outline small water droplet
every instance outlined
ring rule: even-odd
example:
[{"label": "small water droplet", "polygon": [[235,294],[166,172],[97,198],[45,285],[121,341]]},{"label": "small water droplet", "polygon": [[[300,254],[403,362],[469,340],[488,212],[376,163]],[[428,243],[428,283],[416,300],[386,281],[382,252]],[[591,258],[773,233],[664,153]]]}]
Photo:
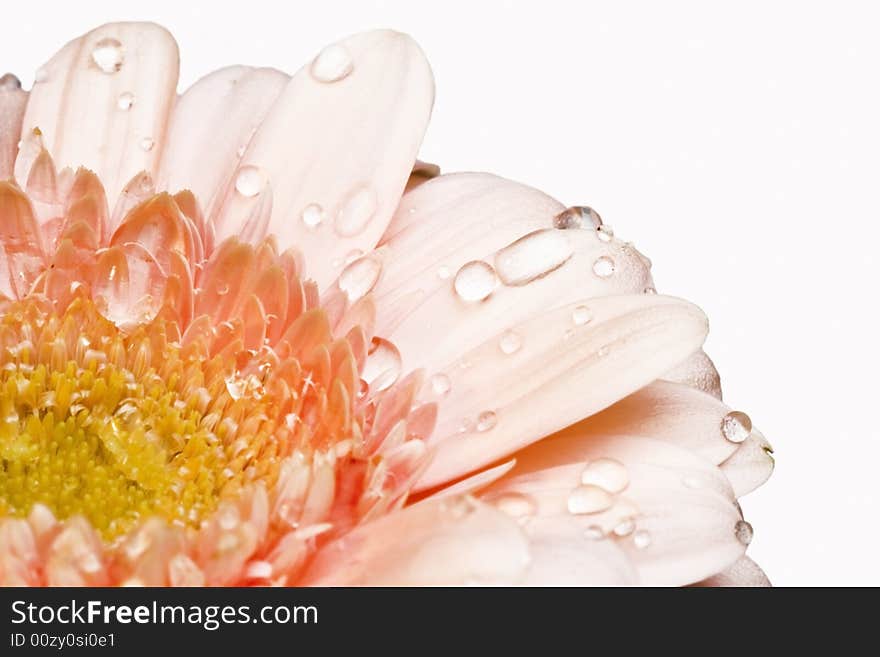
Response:
[{"label": "small water droplet", "polygon": [[230,287],[228,283],[224,283],[217,287],[216,292],[219,296],[224,296],[229,293]]},{"label": "small water droplet", "polygon": [[155,143],[153,139],[149,137],[144,137],[140,143],[141,149],[147,152],[151,151],[155,147]]},{"label": "small water droplet", "polygon": [[305,226],[312,229],[316,228],[323,222],[324,216],[324,210],[319,204],[313,203],[306,206],[302,211],[301,218]]},{"label": "small water droplet", "polygon": [[612,495],[607,491],[595,485],[585,485],[578,487],[572,491],[568,498],[567,505],[569,513],[578,515],[598,513],[606,510],[612,507],[614,501]]},{"label": "small water droplet", "polygon": [[579,305],[573,309],[572,315],[572,319],[575,325],[581,326],[589,323],[592,319],[592,311],[585,305]]},{"label": "small water droplet", "polygon": [[752,526],[746,520],[741,520],[736,523],[734,530],[735,536],[738,542],[739,542],[743,545],[748,546],[752,541],[754,532]]},{"label": "small water droplet", "polygon": [[91,53],[91,58],[93,62],[99,70],[106,74],[112,74],[120,70],[123,64],[124,56],[122,45],[117,39],[111,38],[105,38],[98,41],[94,46]]},{"label": "small water droplet", "polygon": [[584,530],[584,536],[591,540],[600,540],[605,537],[605,533],[602,527],[598,525],[591,525]]},{"label": "small water droplet", "polygon": [[375,258],[367,256],[356,260],[347,265],[340,274],[338,281],[338,286],[347,296],[350,302],[357,301],[369,293],[376,285],[382,269],[382,263]]},{"label": "small water droplet", "polygon": [[592,485],[597,486],[611,493],[618,493],[624,490],[629,484],[629,476],[627,468],[623,463],[611,458],[600,458],[588,463],[581,476],[581,483],[585,485]]},{"label": "small water droplet", "polygon": [[499,346],[502,352],[507,355],[510,355],[518,351],[521,347],[522,341],[519,335],[512,331],[507,331],[502,336],[499,342]]},{"label": "small water droplet", "polygon": [[0,90],[6,91],[20,89],[21,87],[21,82],[15,75],[10,73],[5,73],[0,79]]},{"label": "small water droplet", "polygon": [[49,78],[49,73],[48,69],[42,67],[37,69],[34,76],[34,83],[39,84],[47,82]]},{"label": "small water droplet", "polygon": [[372,219],[377,209],[378,201],[375,191],[371,187],[365,186],[353,191],[344,202],[336,217],[334,226],[336,231],[340,236],[347,237],[353,236],[362,232]]},{"label": "small water droplet", "polygon": [[522,286],[548,274],[562,266],[573,255],[574,249],[568,236],[563,232],[551,229],[545,229],[529,233],[497,252],[494,259],[495,267],[499,277],[505,285]]},{"label": "small water droplet", "polygon": [[338,44],[334,44],[323,49],[313,60],[310,70],[315,80],[325,83],[331,83],[344,79],[353,71],[353,60],[351,54],[345,46]]},{"label": "small water droplet", "polygon": [[431,386],[435,394],[442,396],[447,394],[451,388],[451,382],[448,376],[442,373],[437,373],[431,379]]},{"label": "small water droplet", "polygon": [[477,416],[476,430],[479,432],[485,432],[491,430],[497,425],[497,414],[492,411],[484,411]]},{"label": "small water droplet", "polygon": [[749,416],[742,412],[738,411],[733,411],[724,416],[721,423],[721,431],[724,438],[730,442],[737,444],[744,442],[749,436],[752,430],[752,424]]},{"label": "small water droplet", "polygon": [[451,270],[446,265],[441,265],[437,271],[437,276],[442,280],[446,280],[450,278],[451,274]]},{"label": "small water droplet", "polygon": [[266,178],[264,173],[259,167],[248,165],[240,168],[235,181],[235,188],[238,193],[245,197],[253,197],[260,193],[264,188],[266,184]]},{"label": "small water droplet", "polygon": [[117,106],[119,110],[125,111],[129,110],[133,106],[135,98],[133,94],[129,92],[124,92],[120,94],[117,100]]},{"label": "small water droplet", "polygon": [[482,261],[472,261],[463,265],[456,274],[453,285],[457,296],[465,302],[476,302],[481,301],[489,297],[498,285],[498,278],[492,266]]},{"label": "small water droplet", "polygon": [[515,492],[508,492],[500,495],[491,502],[497,509],[514,518],[524,519],[535,514],[537,506],[534,500],[530,497],[524,494]]},{"label": "small water droplet", "polygon": [[570,229],[587,228],[598,229],[602,224],[602,220],[598,213],[590,207],[586,206],[573,206],[565,210],[554,217],[553,224],[556,229]]},{"label": "small water droplet", "polygon": [[592,268],[595,275],[601,278],[607,278],[614,274],[615,268],[614,260],[606,256],[599,256],[593,264]]},{"label": "small water droplet", "polygon": [[613,229],[607,225],[602,225],[596,229],[596,235],[599,240],[606,243],[610,242],[613,239],[614,233]]},{"label": "small water droplet", "polygon": [[633,542],[634,546],[638,549],[644,549],[650,546],[652,540],[649,532],[645,530],[638,530],[633,536]]},{"label": "small water droplet", "polygon": [[644,289],[644,294],[649,295],[656,295],[657,293],[656,289],[652,286],[649,286]]},{"label": "small water droplet", "polygon": [[624,537],[630,535],[635,529],[635,522],[633,518],[626,518],[622,520],[614,527],[613,532],[617,537]]}]

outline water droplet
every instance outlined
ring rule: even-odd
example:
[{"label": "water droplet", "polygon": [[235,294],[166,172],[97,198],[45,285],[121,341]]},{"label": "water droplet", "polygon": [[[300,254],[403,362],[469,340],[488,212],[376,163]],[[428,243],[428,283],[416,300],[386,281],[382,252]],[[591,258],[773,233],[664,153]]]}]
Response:
[{"label": "water droplet", "polygon": [[117,106],[119,110],[125,111],[129,110],[133,106],[135,98],[133,94],[129,92],[124,92],[120,94],[117,100]]},{"label": "water droplet", "polygon": [[151,151],[155,147],[155,143],[153,139],[149,137],[144,137],[140,143],[141,149],[147,152]]},{"label": "water droplet", "polygon": [[378,201],[375,191],[370,187],[365,186],[357,189],[345,200],[335,219],[335,230],[341,236],[347,237],[357,235],[364,230],[376,212]]},{"label": "water droplet", "polygon": [[575,325],[581,326],[589,323],[592,319],[592,312],[586,305],[579,305],[573,309],[572,315],[572,319]]},{"label": "water droplet", "polygon": [[316,228],[323,222],[324,216],[324,210],[319,204],[313,203],[306,206],[302,211],[301,218],[305,226],[312,229]]},{"label": "water droplet", "polygon": [[574,250],[568,235],[563,232],[551,229],[544,229],[527,234],[499,251],[494,258],[495,268],[500,278],[506,285],[515,286],[525,285],[536,279],[544,276],[562,266],[573,254]]},{"label": "water droplet", "polygon": [[568,511],[572,514],[590,514],[602,512],[612,507],[614,501],[612,495],[604,489],[594,485],[585,485],[578,487],[572,491],[568,498],[567,505]]},{"label": "water droplet", "polygon": [[220,296],[224,296],[229,293],[230,287],[228,283],[223,283],[216,288],[216,293]]},{"label": "water droplet", "polygon": [[734,530],[735,536],[738,542],[747,547],[751,542],[753,538],[753,528],[746,520],[741,520],[736,523]]},{"label": "water droplet", "polygon": [[733,411],[724,416],[721,423],[721,432],[725,439],[733,443],[739,444],[745,441],[749,436],[752,430],[752,424],[749,416],[742,412],[738,411]]},{"label": "water droplet", "polygon": [[311,74],[318,82],[329,83],[341,80],[348,76],[353,70],[353,60],[351,54],[345,46],[338,44],[334,44],[323,49],[314,59],[311,66]]},{"label": "water droplet", "polygon": [[21,87],[21,82],[15,75],[10,73],[5,73],[0,79],[0,90],[6,91],[20,89]]},{"label": "water droplet", "polygon": [[375,286],[381,273],[382,265],[380,261],[372,257],[367,256],[356,260],[345,267],[338,278],[338,286],[347,296],[350,302],[359,300],[371,291]]},{"label": "water droplet", "polygon": [[652,540],[649,532],[645,530],[638,530],[633,536],[633,543],[637,549],[644,549],[650,546]]},{"label": "water droplet", "polygon": [[499,343],[499,347],[504,354],[510,355],[518,351],[521,347],[522,341],[519,335],[512,331],[507,331],[502,336]]},{"label": "water droplet", "polygon": [[584,536],[591,540],[600,540],[605,537],[605,533],[602,527],[598,525],[591,525],[584,530]]},{"label": "water droplet", "polygon": [[581,483],[585,485],[592,485],[597,486],[611,493],[618,493],[624,490],[629,484],[629,475],[626,466],[617,460],[609,458],[600,458],[588,463],[581,476]]},{"label": "water droplet", "polygon": [[375,393],[386,389],[395,383],[401,372],[402,366],[402,360],[399,350],[390,342],[381,338],[373,338],[369,352],[361,375],[364,381],[370,386],[370,390]]},{"label": "water droplet", "polygon": [[477,416],[476,430],[479,432],[485,432],[494,428],[497,424],[497,416],[495,412],[491,411],[484,411]]},{"label": "water droplet", "polygon": [[596,231],[596,235],[599,240],[606,243],[610,242],[613,239],[614,233],[613,229],[610,226],[605,225],[599,226]]},{"label": "water droplet", "polygon": [[644,289],[644,294],[649,295],[656,295],[657,293],[656,289],[652,286],[649,286]]},{"label": "water droplet", "polygon": [[556,229],[570,229],[587,228],[598,229],[602,224],[601,218],[597,212],[588,206],[573,206],[565,210],[554,217],[553,224]]},{"label": "water droplet", "polygon": [[530,497],[524,494],[515,492],[508,492],[500,495],[491,502],[497,509],[514,518],[524,519],[535,514],[537,506],[534,500]]},{"label": "water droplet", "polygon": [[90,57],[99,70],[106,74],[113,74],[121,69],[124,59],[124,55],[122,45],[117,39],[111,38],[105,38],[98,41],[93,48]]},{"label": "water droplet", "polygon": [[34,76],[34,82],[38,84],[45,83],[49,78],[49,73],[48,69],[42,67],[37,69]]},{"label": "water droplet", "polygon": [[616,536],[623,537],[630,535],[635,529],[635,522],[633,518],[626,518],[622,520],[614,527],[613,532]]},{"label": "water droplet", "polygon": [[248,198],[253,197],[260,193],[264,188],[266,184],[266,176],[260,168],[252,165],[248,165],[239,169],[235,182],[235,188],[238,193]]},{"label": "water droplet", "polygon": [[601,256],[594,261],[592,269],[595,275],[601,278],[608,278],[615,272],[615,265],[613,260],[606,256]]},{"label": "water droplet", "polygon": [[438,268],[437,273],[438,278],[442,280],[446,280],[450,278],[451,274],[451,270],[447,266],[443,266],[443,265]]},{"label": "water droplet", "polygon": [[498,285],[498,278],[492,266],[482,261],[472,261],[463,265],[456,274],[453,285],[457,296],[465,302],[474,302],[481,301],[489,297]]},{"label": "water droplet", "polygon": [[442,396],[447,394],[451,388],[451,382],[448,376],[442,373],[437,373],[431,379],[431,386],[435,394]]}]

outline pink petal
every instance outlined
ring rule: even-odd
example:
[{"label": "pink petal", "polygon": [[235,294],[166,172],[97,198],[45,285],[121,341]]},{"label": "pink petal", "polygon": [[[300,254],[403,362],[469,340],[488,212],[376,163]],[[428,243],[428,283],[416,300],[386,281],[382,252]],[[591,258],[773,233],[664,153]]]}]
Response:
[{"label": "pink petal", "polygon": [[28,93],[24,91],[19,87],[4,87],[0,81],[0,180],[5,180],[12,177],[14,160],[18,151],[18,144],[21,133],[22,121],[28,97]]},{"label": "pink petal", "polygon": [[[178,73],[178,51],[174,40],[164,28],[151,23],[115,23],[102,26],[69,43],[44,66],[45,80],[35,84],[30,94],[23,122],[23,133],[38,128],[42,131],[44,142],[58,168],[85,166],[98,174],[106,189],[109,204],[112,208],[124,184],[140,171],[155,174],[165,134],[168,117],[174,99]],[[20,186],[25,184],[29,170],[26,162],[16,166],[15,174]],[[155,148],[143,148],[144,139],[154,140]],[[113,57],[118,51],[121,61]]]},{"label": "pink petal", "polygon": [[222,194],[229,184],[249,142],[290,78],[286,74],[273,69],[236,66],[222,69],[203,77],[179,97],[171,116],[168,133],[157,180],[160,189],[169,190],[190,189],[201,204],[207,217],[214,208],[215,194]]},{"label": "pink petal", "polygon": [[[308,262],[308,273],[322,289],[339,274],[349,253],[370,250],[379,240],[396,207],[416,157],[433,101],[433,83],[430,69],[419,47],[407,36],[389,31],[371,31],[353,36],[329,48],[293,77],[250,142],[242,161],[242,171],[253,166],[273,189],[273,209],[268,231],[276,235],[282,250],[294,244],[306,253],[321,255]],[[228,187],[217,218],[218,237],[238,233],[243,219],[239,206],[242,195],[234,183]],[[254,169],[247,169],[250,183],[257,178]],[[327,62],[338,64],[336,72],[327,70]],[[329,81],[334,72],[341,79]],[[247,196],[255,187],[246,186]],[[349,56],[351,67],[343,66]]]},{"label": "pink petal", "polygon": [[744,556],[723,571],[693,585],[701,587],[771,587],[772,585],[766,575],[758,565],[748,557]]},{"label": "pink petal", "polygon": [[[534,316],[526,322],[503,329],[496,336],[460,356],[432,376],[423,395],[442,398],[433,442],[436,457],[418,485],[421,490],[448,481],[489,463],[600,410],[644,386],[701,345],[707,331],[706,319],[699,309],[681,300],[653,295],[603,297],[587,302],[592,321],[578,325],[582,304],[578,302]],[[519,347],[512,351],[502,343],[512,334]]]},{"label": "pink petal", "polygon": [[722,394],[720,376],[712,361],[704,351],[699,350],[680,363],[664,375],[663,379],[685,384],[709,394],[721,400]]},{"label": "pink petal", "polygon": [[511,585],[521,578],[529,562],[529,552],[520,528],[510,518],[471,498],[456,497],[420,503],[361,526],[319,550],[304,576],[303,584],[326,586],[425,586],[478,584],[489,585]]},{"label": "pink petal", "polygon": [[773,450],[769,443],[759,431],[753,430],[751,434],[728,459],[719,465],[731,484],[738,498],[756,489],[768,480],[774,469],[776,463],[771,455]]},{"label": "pink petal", "polygon": [[[371,256],[382,260],[382,273],[375,290],[377,311],[376,333],[393,341],[404,356],[404,370],[423,367],[431,371],[445,365],[463,351],[468,351],[504,330],[541,312],[578,300],[615,294],[640,293],[652,283],[646,262],[636,250],[617,240],[603,241],[594,229],[554,230],[553,218],[564,206],[539,191],[487,174],[455,174],[440,176],[420,186],[404,197],[389,230],[392,236]],[[468,302],[456,289],[456,274],[466,263],[480,261],[493,266],[498,277],[493,291],[485,300]],[[614,273],[603,278],[593,271],[598,259],[605,257],[614,261]]]}]

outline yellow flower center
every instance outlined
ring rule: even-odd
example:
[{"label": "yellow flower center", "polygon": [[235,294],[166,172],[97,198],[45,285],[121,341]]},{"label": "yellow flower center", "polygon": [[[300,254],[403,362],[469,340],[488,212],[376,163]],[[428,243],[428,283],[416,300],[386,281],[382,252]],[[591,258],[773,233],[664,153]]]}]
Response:
[{"label": "yellow flower center", "polygon": [[25,516],[37,502],[45,505],[60,518],[84,515],[107,541],[119,536],[146,515],[157,515],[174,524],[195,526],[217,507],[220,500],[235,494],[250,481],[275,482],[279,460],[288,453],[293,433],[283,420],[279,425],[272,410],[273,397],[263,385],[272,363],[267,361],[243,376],[229,357],[209,356],[199,341],[181,345],[180,337],[165,334],[173,325],[158,321],[125,335],[100,315],[90,301],[78,298],[59,315],[45,302],[34,298],[11,304],[0,316],[0,515]]}]

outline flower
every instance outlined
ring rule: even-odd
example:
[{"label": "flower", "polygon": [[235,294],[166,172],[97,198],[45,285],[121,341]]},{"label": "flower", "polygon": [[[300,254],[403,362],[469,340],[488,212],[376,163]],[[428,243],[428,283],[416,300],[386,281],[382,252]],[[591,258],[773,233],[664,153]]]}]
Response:
[{"label": "flower", "polygon": [[702,311],[685,301],[655,294],[648,259],[617,238],[590,207],[567,207],[531,188],[487,174],[445,174],[415,159],[434,99],[431,72],[419,48],[405,35],[383,30],[358,34],[326,48],[292,78],[276,70],[238,66],[218,70],[176,96],[178,53],[171,35],[152,23],[107,24],[69,43],[39,71],[29,94],[9,75],[0,80],[0,459],[0,582],[20,585],[479,584],[693,584],[766,583],[763,573],[743,555],[752,533],[735,500],[764,482],[773,468],[769,445],[744,414],[722,404],[717,372],[701,348],[708,327]]}]

